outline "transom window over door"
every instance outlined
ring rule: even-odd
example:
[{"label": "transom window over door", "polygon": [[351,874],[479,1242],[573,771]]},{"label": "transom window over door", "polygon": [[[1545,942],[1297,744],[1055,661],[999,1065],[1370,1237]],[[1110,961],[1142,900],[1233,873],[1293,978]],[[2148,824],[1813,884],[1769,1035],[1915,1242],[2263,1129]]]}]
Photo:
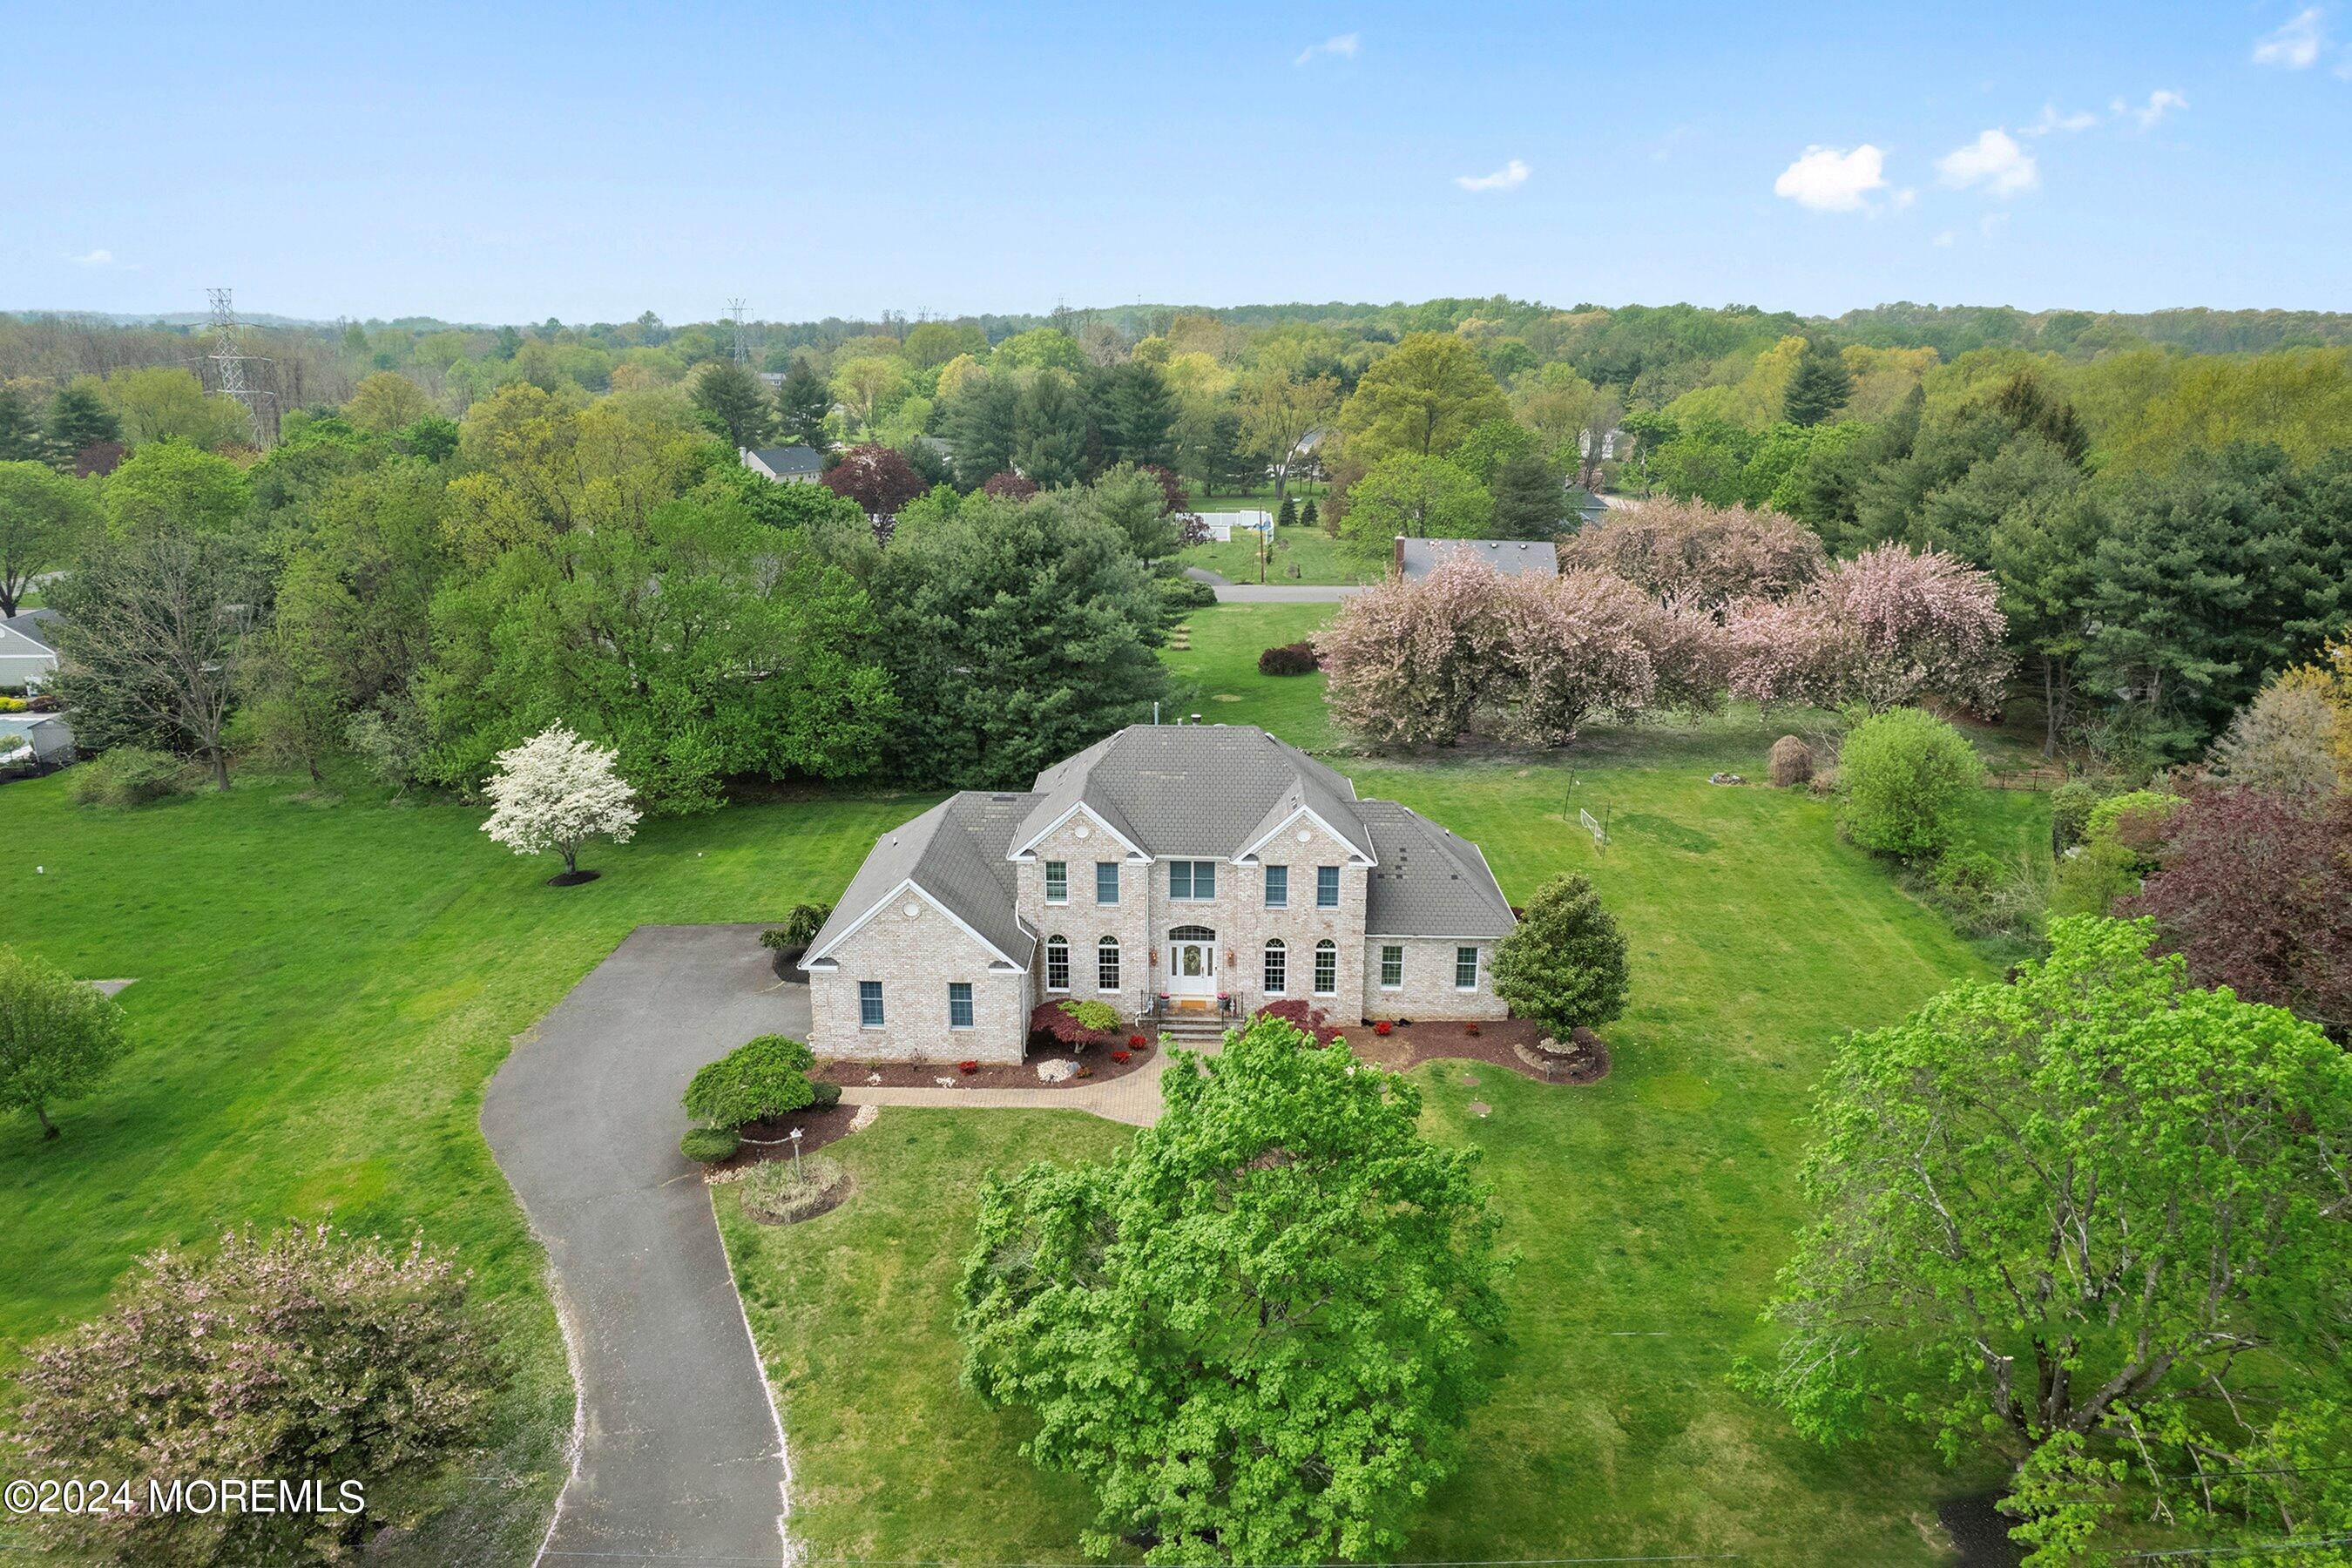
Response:
[{"label": "transom window over door", "polygon": [[1338,987],[1336,961],[1337,953],[1335,942],[1328,939],[1318,942],[1314,955],[1313,986],[1316,994],[1335,994]]},{"label": "transom window over door", "polygon": [[1280,995],[1286,990],[1286,946],[1281,939],[1273,939],[1265,944],[1264,954],[1264,989],[1270,995]]},{"label": "transom window over door", "polygon": [[1170,860],[1169,864],[1170,897],[1173,900],[1197,901],[1213,900],[1215,896],[1216,862],[1213,860]]}]

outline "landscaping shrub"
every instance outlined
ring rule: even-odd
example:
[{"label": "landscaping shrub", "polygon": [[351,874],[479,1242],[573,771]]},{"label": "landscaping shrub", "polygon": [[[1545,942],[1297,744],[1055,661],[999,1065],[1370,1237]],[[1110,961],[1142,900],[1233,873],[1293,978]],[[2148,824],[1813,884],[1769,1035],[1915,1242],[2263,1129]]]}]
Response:
[{"label": "landscaping shrub", "polygon": [[831,904],[803,903],[795,906],[782,924],[762,933],[762,946],[773,951],[807,947],[834,911]]},{"label": "landscaping shrub", "polygon": [[2074,780],[2060,785],[2051,792],[2053,849],[2060,853],[2083,842],[2087,837],[2091,811],[2108,793],[2090,781]]},{"label": "landscaping shrub", "polygon": [[171,796],[193,793],[199,782],[194,771],[181,759],[161,752],[136,746],[115,747],[71,771],[68,792],[76,804],[118,809],[129,809]]},{"label": "landscaping shrub", "polygon": [[1594,1027],[1616,1018],[1623,1010],[1628,992],[1627,942],[1588,879],[1578,873],[1564,873],[1551,879],[1535,894],[1518,925],[1500,942],[1493,967],[1496,990],[1517,1015],[1538,1021],[1552,1034],[1565,1036],[1577,1026]]},{"label": "landscaping shrub", "polygon": [[764,1162],[751,1168],[739,1186],[744,1209],[754,1218],[769,1224],[791,1223],[810,1216],[835,1199],[847,1180],[846,1172],[836,1161],[819,1152],[793,1159]]},{"label": "landscaping shrub", "polygon": [[1790,787],[1809,782],[1813,774],[1813,761],[1811,748],[1796,735],[1786,735],[1775,742],[1769,753],[1769,774],[1770,784],[1776,787]]},{"label": "landscaping shrub", "polygon": [[25,712],[30,704],[23,697],[11,695],[0,695],[0,713],[10,714]]},{"label": "landscaping shrub", "polygon": [[1969,936],[2038,936],[2047,903],[2042,890],[2023,870],[1981,850],[1948,850],[1929,870],[1923,891],[1927,900],[1950,918],[1958,930]]},{"label": "landscaping shrub", "polygon": [[816,1094],[806,1074],[814,1058],[808,1046],[778,1034],[759,1037],[697,1072],[684,1096],[685,1110],[698,1121],[709,1127],[736,1128],[755,1121],[779,1117],[813,1104]]},{"label": "landscaping shrub", "polygon": [[1185,576],[1179,575],[1160,579],[1160,589],[1165,612],[1177,619],[1192,610],[1213,606],[1217,602],[1213,586]]},{"label": "landscaping shrub", "polygon": [[1865,849],[1914,860],[1938,854],[1951,840],[1963,800],[1982,781],[1982,763],[1968,742],[1948,722],[1916,709],[1895,709],[1865,720],[1848,735],[1842,749],[1840,769],[1844,804],[1842,820],[1850,839]]},{"label": "landscaping shrub", "polygon": [[2110,838],[2081,845],[2059,860],[2049,911],[2053,919],[2069,915],[2107,915],[2116,901],[2140,890],[2141,865],[2136,854],[2119,841]]},{"label": "landscaping shrub", "polygon": [[2112,841],[2122,844],[2144,863],[2152,864],[2172,819],[2182,805],[2181,797],[2147,790],[2137,790],[2100,800],[2089,812],[2085,837],[2091,843]]},{"label": "landscaping shrub", "polygon": [[495,1380],[489,1352],[467,1311],[468,1276],[416,1240],[393,1247],[320,1225],[264,1237],[231,1231],[205,1251],[160,1250],[144,1258],[109,1311],[31,1352],[13,1424],[28,1473],[61,1477],[243,1477],[361,1479],[365,1482],[363,1512],[274,1512],[237,1510],[35,1516],[53,1544],[75,1558],[194,1564],[352,1561],[375,1531],[421,1519],[428,1487],[449,1460],[480,1437]]},{"label": "landscaping shrub", "polygon": [[1288,999],[1267,1004],[1252,1015],[1252,1022],[1271,1018],[1287,1022],[1311,1037],[1318,1046],[1329,1046],[1341,1037],[1340,1027],[1329,1022],[1327,1013],[1302,999]]},{"label": "landscaping shrub", "polygon": [[842,1085],[828,1079],[812,1079],[811,1083],[813,1095],[812,1107],[819,1110],[829,1110],[839,1103],[842,1096]]},{"label": "landscaping shrub", "polygon": [[1029,1030],[1033,1036],[1042,1036],[1079,1053],[1094,1047],[1107,1044],[1117,1037],[1123,1025],[1119,1014],[1110,1004],[1094,1000],[1064,999],[1048,1001],[1033,1009]]},{"label": "landscaping shrub", "polygon": [[680,1151],[685,1157],[699,1163],[716,1163],[732,1157],[740,1146],[740,1135],[731,1127],[696,1127],[688,1130],[680,1140]]},{"label": "landscaping shrub", "polygon": [[1294,676],[1314,673],[1319,665],[1312,642],[1303,640],[1293,644],[1270,647],[1262,651],[1256,662],[1259,673],[1269,676]]}]

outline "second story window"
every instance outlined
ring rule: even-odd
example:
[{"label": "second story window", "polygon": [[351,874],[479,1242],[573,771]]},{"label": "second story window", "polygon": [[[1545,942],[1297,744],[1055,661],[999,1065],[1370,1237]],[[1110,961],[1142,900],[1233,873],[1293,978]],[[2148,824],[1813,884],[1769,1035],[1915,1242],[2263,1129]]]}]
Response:
[{"label": "second story window", "polygon": [[1282,909],[1287,906],[1287,866],[1270,865],[1264,868],[1265,886],[1265,907],[1271,909]]},{"label": "second story window", "polygon": [[1067,883],[1067,867],[1065,861],[1051,860],[1045,862],[1045,901],[1051,904],[1066,903],[1068,895]]},{"label": "second story window", "polygon": [[1317,868],[1317,908],[1328,910],[1339,908],[1340,900],[1340,868],[1336,866],[1321,866]]},{"label": "second story window", "polygon": [[1119,902],[1119,862],[1097,862],[1095,891],[1096,902],[1100,906],[1117,906]]},{"label": "second story window", "polygon": [[1171,900],[1194,901],[1214,900],[1216,862],[1213,860],[1170,860],[1169,865]]}]

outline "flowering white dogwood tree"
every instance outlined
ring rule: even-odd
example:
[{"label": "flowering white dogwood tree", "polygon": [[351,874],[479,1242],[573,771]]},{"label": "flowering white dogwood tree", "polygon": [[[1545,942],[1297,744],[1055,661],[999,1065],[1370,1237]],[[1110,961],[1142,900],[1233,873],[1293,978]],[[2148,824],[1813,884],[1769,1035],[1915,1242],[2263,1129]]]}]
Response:
[{"label": "flowering white dogwood tree", "polygon": [[603,835],[616,843],[628,842],[641,816],[633,788],[614,772],[616,752],[595,747],[561,724],[496,757],[497,771],[485,785],[495,809],[481,829],[519,855],[537,855],[551,847],[562,855],[568,874],[577,874],[577,851],[587,839]]}]

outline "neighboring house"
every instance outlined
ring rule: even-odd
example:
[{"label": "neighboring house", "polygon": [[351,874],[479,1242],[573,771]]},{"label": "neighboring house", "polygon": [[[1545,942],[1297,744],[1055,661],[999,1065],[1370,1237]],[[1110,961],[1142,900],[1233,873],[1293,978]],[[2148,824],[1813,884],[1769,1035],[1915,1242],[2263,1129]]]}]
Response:
[{"label": "neighboring house", "polygon": [[[19,765],[26,761],[41,769],[61,766],[75,760],[74,739],[67,715],[55,713],[23,713],[0,715],[0,766]],[[24,752],[19,753],[18,742],[23,742]]]},{"label": "neighboring house", "polygon": [[1395,803],[1358,798],[1350,780],[1254,726],[1139,724],[1040,773],[1028,792],[962,792],[881,837],[808,950],[814,1049],[821,1058],[1020,1062],[1034,1005],[1058,997],[1108,1001],[1128,1018],[1170,1010],[1244,1016],[1272,999],[1301,998],[1346,1024],[1368,1017],[1504,1017],[1490,973],[1496,944],[1516,921],[1478,847]]},{"label": "neighboring house", "polygon": [[1233,511],[1205,511],[1195,514],[1207,529],[1210,539],[1219,542],[1229,542],[1235,533],[1271,532],[1274,521],[1273,514],[1260,510]]},{"label": "neighboring house", "polygon": [[1568,499],[1577,520],[1578,529],[1591,526],[1604,516],[1611,507],[1611,502],[1591,491],[1572,484],[1567,487]]},{"label": "neighboring house", "polygon": [[822,477],[824,464],[823,454],[809,447],[796,445],[759,449],[739,448],[740,458],[745,467],[780,482],[814,482]]},{"label": "neighboring house", "polygon": [[63,618],[56,610],[37,607],[0,620],[0,688],[37,689],[58,668],[57,634]]},{"label": "neighboring house", "polygon": [[1505,575],[1538,574],[1558,575],[1559,569],[1557,549],[1551,541],[1500,541],[1396,536],[1393,541],[1391,567],[1391,576],[1412,582],[1427,576],[1442,561],[1465,556],[1483,561]]}]

